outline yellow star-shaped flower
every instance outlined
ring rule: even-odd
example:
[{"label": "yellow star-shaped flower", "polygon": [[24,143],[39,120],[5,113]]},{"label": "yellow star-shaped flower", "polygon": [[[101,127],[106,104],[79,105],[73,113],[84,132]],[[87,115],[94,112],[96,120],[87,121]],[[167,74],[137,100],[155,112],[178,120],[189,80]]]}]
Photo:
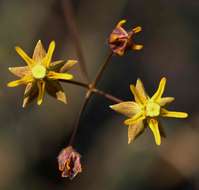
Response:
[{"label": "yellow star-shaped flower", "polygon": [[52,62],[52,58],[55,47],[55,43],[53,40],[50,44],[47,53],[46,52],[40,40],[39,40],[34,50],[32,58],[31,58],[19,47],[15,47],[16,51],[20,56],[27,64],[27,66],[19,67],[9,67],[9,70],[15,75],[21,79],[19,79],[8,83],[8,87],[15,87],[22,84],[26,86],[24,95],[23,106],[24,107],[30,102],[37,97],[37,104],[40,105],[43,100],[45,90],[52,96],[65,103],[67,102],[65,94],[58,80],[71,80],[73,77],[73,75],[66,72],[78,61],[74,60],[69,60],[66,62],[62,60]]},{"label": "yellow star-shaped flower", "polygon": [[135,103],[134,101],[128,101],[120,103],[110,106],[112,109],[128,117],[130,117],[123,122],[128,126],[128,143],[129,143],[142,133],[147,123],[154,136],[156,144],[159,145],[161,144],[161,133],[163,133],[162,129],[158,122],[158,119],[160,116],[165,117],[184,118],[188,117],[188,114],[183,112],[168,111],[167,109],[163,108],[165,106],[175,100],[174,99],[173,97],[162,97],[163,93],[165,89],[166,82],[166,78],[162,78],[159,84],[159,86],[157,90],[153,96],[149,97],[145,91],[144,87],[140,79],[137,80],[136,86],[132,85],[130,85],[131,92],[133,93],[135,99]]}]

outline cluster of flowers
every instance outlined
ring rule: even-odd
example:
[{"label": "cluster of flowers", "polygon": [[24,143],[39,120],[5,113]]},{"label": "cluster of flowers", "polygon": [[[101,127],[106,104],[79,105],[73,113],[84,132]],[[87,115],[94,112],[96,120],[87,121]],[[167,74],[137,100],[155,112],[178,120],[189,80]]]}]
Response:
[{"label": "cluster of flowers", "polygon": [[[27,66],[19,67],[10,67],[9,70],[20,79],[8,83],[8,87],[15,87],[19,85],[26,85],[23,103],[23,107],[24,107],[33,100],[37,99],[38,106],[42,103],[45,91],[50,95],[67,104],[67,98],[59,81],[68,81],[73,79],[73,75],[67,72],[78,62],[76,60],[72,60],[64,61],[65,60],[52,61],[52,58],[55,47],[55,43],[53,40],[50,44],[47,53],[45,50],[40,40],[38,41],[31,59],[20,47],[16,47],[16,51],[27,64]],[[163,107],[174,101],[174,97],[163,97],[167,78],[163,77],[160,82],[157,90],[152,97],[147,94],[140,79],[137,80],[136,85],[130,85],[130,89],[134,97],[135,101],[124,101],[110,106],[110,108],[126,116],[128,118],[123,123],[128,126],[128,143],[130,143],[144,131],[148,125],[153,134],[157,145],[161,145],[161,136],[164,137],[164,132],[162,128],[158,123],[158,117],[165,117],[186,118],[189,114],[182,112],[169,111]],[[134,28],[128,32],[122,27],[126,21],[122,19],[116,26],[109,37],[109,45],[114,55],[123,56],[128,50],[141,50],[143,46],[134,43],[134,35],[141,31],[141,27]],[[68,177],[71,179],[75,177],[82,169],[80,161],[80,155],[72,146],[68,146],[59,153],[58,160],[59,169],[62,173],[62,177]]]}]

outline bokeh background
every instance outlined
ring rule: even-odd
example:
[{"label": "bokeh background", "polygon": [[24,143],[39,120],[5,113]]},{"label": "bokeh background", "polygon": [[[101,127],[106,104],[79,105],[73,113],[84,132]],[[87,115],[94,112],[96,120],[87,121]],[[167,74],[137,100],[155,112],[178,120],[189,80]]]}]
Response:
[{"label": "bokeh background", "polygon": [[[184,120],[176,119],[163,119],[162,122],[169,138],[164,139],[160,147],[156,146],[149,129],[132,144],[127,145],[127,129],[123,124],[124,117],[109,109],[110,101],[98,96],[93,96],[89,103],[87,108],[82,117],[74,146],[82,155],[83,172],[73,180],[63,179],[59,173],[56,158],[62,148],[67,145],[75,120],[84,98],[85,90],[81,88],[67,84],[63,85],[69,100],[69,104],[65,105],[46,95],[43,105],[38,107],[35,102],[25,109],[21,108],[24,87],[8,89],[5,83],[16,78],[8,72],[8,66],[20,66],[24,64],[14,50],[14,45],[19,45],[31,55],[36,43],[40,38],[47,48],[50,41],[55,40],[57,45],[54,57],[64,59],[77,58],[75,44],[65,18],[63,1],[57,0],[0,0],[0,62],[1,66],[0,95],[0,190],[41,190],[46,189],[61,190],[65,189],[98,190],[163,190],[195,190],[199,189],[199,133],[198,129],[199,121],[199,106],[198,102],[199,96],[198,80],[199,70],[199,56],[198,52],[199,46],[199,0],[155,0],[151,1],[145,0],[72,0],[74,15],[90,79],[94,78],[99,67],[104,61],[109,51],[107,40],[110,33],[117,22],[121,19],[128,19],[127,28],[138,25],[142,26],[143,31],[136,37],[136,41],[144,45],[144,50],[137,52],[130,52],[122,57],[114,56],[98,87],[116,96],[126,100],[131,100],[132,96],[129,90],[129,83],[135,83],[138,76],[142,79],[148,92],[152,94],[155,90],[162,76],[166,76],[168,80],[165,95],[174,96],[177,100],[169,107],[178,111],[186,111],[190,114],[189,118]],[[73,70],[77,80],[83,81],[84,77],[80,73],[80,67],[76,66]]]}]

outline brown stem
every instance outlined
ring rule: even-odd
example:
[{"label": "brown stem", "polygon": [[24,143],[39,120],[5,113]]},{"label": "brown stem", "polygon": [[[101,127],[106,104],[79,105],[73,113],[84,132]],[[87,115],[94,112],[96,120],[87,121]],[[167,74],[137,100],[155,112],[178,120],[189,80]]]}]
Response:
[{"label": "brown stem", "polygon": [[112,94],[105,93],[105,92],[95,88],[91,91],[93,91],[95,93],[100,95],[116,103],[121,103],[122,101],[122,100],[118,98],[111,95]]},{"label": "brown stem", "polygon": [[104,63],[99,69],[95,78],[91,84],[94,89],[101,78],[103,74],[103,73],[110,62],[110,60],[113,54],[113,52],[111,51],[108,56],[105,62]]},{"label": "brown stem", "polygon": [[86,89],[88,89],[87,94],[86,96],[85,96],[88,100],[90,96],[92,93],[95,93],[104,97],[107,99],[111,100],[113,102],[118,103],[122,102],[122,100],[110,94],[96,88],[91,87],[91,85],[81,82],[72,80],[61,80],[59,81],[67,83],[82,87]]},{"label": "brown stem", "polygon": [[70,34],[74,42],[77,54],[78,59],[79,59],[81,71],[87,81],[89,81],[89,79],[88,72],[87,72],[85,59],[84,57],[82,48],[79,36],[79,34],[76,23],[74,17],[73,6],[72,8],[71,1],[69,0],[62,0],[62,5],[65,18],[67,26],[68,26]]},{"label": "brown stem", "polygon": [[73,143],[78,129],[81,117],[84,112],[85,109],[88,103],[89,99],[90,98],[85,97],[83,104],[82,104],[80,109],[78,113],[78,115],[75,122],[73,129],[72,134],[69,141],[69,145],[72,145]]}]

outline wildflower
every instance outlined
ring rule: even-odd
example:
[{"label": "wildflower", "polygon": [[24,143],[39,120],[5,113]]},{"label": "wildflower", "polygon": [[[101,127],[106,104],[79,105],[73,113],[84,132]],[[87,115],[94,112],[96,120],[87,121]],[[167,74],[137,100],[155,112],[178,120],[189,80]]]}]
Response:
[{"label": "wildflower", "polygon": [[162,78],[159,84],[159,86],[157,90],[153,96],[149,97],[146,93],[143,85],[140,79],[137,80],[136,86],[130,84],[130,88],[134,96],[136,102],[132,101],[128,101],[117,104],[110,106],[112,109],[122,114],[123,114],[129,118],[124,121],[124,124],[128,126],[128,143],[129,143],[142,133],[145,128],[147,123],[154,136],[156,144],[159,145],[161,144],[161,134],[163,134],[162,128],[159,124],[158,119],[160,116],[165,117],[184,118],[188,117],[188,114],[183,112],[179,112],[169,111],[163,107],[170,103],[174,101],[174,97],[162,97],[163,93],[165,89],[166,82],[166,78]]},{"label": "wildflower", "polygon": [[79,153],[74,150],[72,146],[69,146],[67,147],[61,151],[58,157],[58,161],[59,169],[62,173],[62,177],[70,177],[68,178],[73,179],[78,173],[82,172],[81,164],[80,160],[81,156]]},{"label": "wildflower", "polygon": [[126,20],[121,20],[116,26],[115,28],[110,35],[109,40],[109,45],[112,51],[116,54],[120,56],[124,55],[124,53],[128,50],[141,50],[143,47],[143,45],[137,44],[134,43],[133,39],[135,34],[139,33],[142,29],[140,26],[134,28],[129,32],[126,31],[123,27],[123,26],[126,22]]},{"label": "wildflower", "polygon": [[37,97],[37,104],[40,105],[43,100],[45,89],[48,93],[48,94],[65,103],[67,102],[65,94],[62,87],[59,82],[59,80],[71,80],[73,77],[73,75],[66,72],[78,61],[74,60],[69,60],[66,62],[62,60],[52,62],[52,58],[55,47],[55,43],[53,40],[50,44],[47,53],[43,47],[42,42],[39,40],[34,50],[32,58],[31,58],[19,47],[15,47],[16,51],[22,59],[26,62],[27,66],[19,67],[9,67],[10,72],[11,72],[18,77],[20,77],[20,79],[8,83],[8,87],[15,87],[19,85],[26,85],[23,103],[23,107],[27,106],[26,105]]}]

